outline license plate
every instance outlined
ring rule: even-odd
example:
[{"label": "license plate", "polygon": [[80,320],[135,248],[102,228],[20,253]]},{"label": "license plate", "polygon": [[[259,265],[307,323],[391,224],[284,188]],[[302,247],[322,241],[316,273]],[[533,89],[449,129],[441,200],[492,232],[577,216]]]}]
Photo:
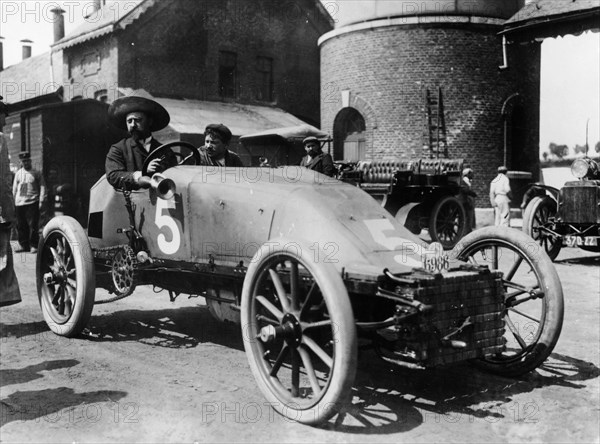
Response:
[{"label": "license plate", "polygon": [[597,246],[599,241],[598,242],[599,236],[584,236],[586,237],[568,235],[563,237],[563,245],[568,247],[591,246]]},{"label": "license plate", "polygon": [[440,273],[449,268],[449,257],[446,253],[445,255],[442,245],[434,241],[424,253],[422,259],[422,264],[424,269],[430,272],[435,273]]}]

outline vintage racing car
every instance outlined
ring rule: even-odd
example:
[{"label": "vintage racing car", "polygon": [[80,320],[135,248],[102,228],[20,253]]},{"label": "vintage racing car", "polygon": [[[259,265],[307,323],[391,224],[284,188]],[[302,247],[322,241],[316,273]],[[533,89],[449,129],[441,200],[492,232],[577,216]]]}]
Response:
[{"label": "vintage racing car", "polygon": [[526,205],[523,217],[523,231],[540,243],[553,261],[557,257],[563,245],[571,247],[576,246],[589,251],[600,252],[600,165],[597,161],[587,157],[574,160],[571,166],[571,173],[579,180],[566,182],[560,190],[544,184],[535,184],[525,193],[523,205]]},{"label": "vintage racing car", "polygon": [[[360,189],[300,167],[264,168],[225,168],[194,166],[200,158],[196,148],[182,141],[164,145],[150,154],[145,165],[171,148],[180,156],[180,164],[148,179],[140,190],[114,190],[103,177],[92,187],[87,231],[70,216],[57,216],[44,227],[37,260],[37,288],[42,313],[51,331],[70,338],[79,334],[90,321],[94,304],[128,297],[138,285],[149,284],[175,295],[180,293],[204,296],[214,317],[239,322],[250,367],[261,390],[273,408],[286,417],[307,424],[320,424],[349,404],[358,360],[358,339],[372,345],[386,362],[417,369],[467,360],[484,369],[508,376],[517,376],[537,368],[549,356],[559,337],[563,318],[562,286],[550,259],[531,238],[517,229],[485,228],[469,234],[449,253],[438,244],[427,245],[396,221],[386,210]],[[110,299],[95,300],[97,286],[111,291]]]}]

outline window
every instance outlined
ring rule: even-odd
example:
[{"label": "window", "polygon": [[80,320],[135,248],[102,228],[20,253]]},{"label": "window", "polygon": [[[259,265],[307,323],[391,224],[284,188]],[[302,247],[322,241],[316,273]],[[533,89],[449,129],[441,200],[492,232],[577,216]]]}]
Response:
[{"label": "window", "polygon": [[257,93],[257,100],[266,101],[270,102],[273,101],[273,60],[268,57],[263,57],[259,56],[257,59],[257,80],[258,84]]},{"label": "window", "polygon": [[219,92],[222,97],[227,98],[236,98],[236,73],[237,57],[236,53],[225,51],[221,51],[219,55]]},{"label": "window", "polygon": [[22,113],[20,117],[21,137],[21,152],[31,152],[31,117],[29,113]]}]

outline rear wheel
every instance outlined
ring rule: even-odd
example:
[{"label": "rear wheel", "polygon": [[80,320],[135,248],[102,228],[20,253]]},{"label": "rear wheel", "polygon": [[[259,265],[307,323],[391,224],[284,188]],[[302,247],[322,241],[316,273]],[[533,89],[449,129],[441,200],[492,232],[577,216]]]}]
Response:
[{"label": "rear wheel", "polygon": [[458,259],[477,265],[483,265],[495,271],[501,271],[503,275],[502,281],[505,293],[504,299],[505,307],[504,311],[506,348],[503,352],[474,361],[478,366],[489,371],[506,376],[517,376],[533,370],[543,363],[552,351],[559,337],[562,326],[564,309],[562,287],[557,273],[552,262],[540,246],[522,232],[511,228],[495,227],[488,227],[473,232],[460,241],[454,251]]},{"label": "rear wheel", "polygon": [[242,292],[242,325],[246,354],[258,385],[272,407],[281,414],[295,421],[307,424],[318,424],[327,420],[341,409],[347,401],[355,377],[357,357],[357,336],[352,309],[346,289],[339,273],[332,264],[314,260],[315,250],[307,244],[280,241],[275,248],[271,243],[262,247],[257,253],[248,269]]},{"label": "rear wheel", "polygon": [[52,331],[60,336],[73,337],[80,333],[87,324],[91,316],[94,303],[95,291],[95,273],[92,252],[88,237],[79,223],[73,218],[66,216],[52,218],[44,228],[39,246],[36,268],[36,275],[38,296],[44,319]]},{"label": "rear wheel", "polygon": [[460,201],[454,196],[445,196],[436,202],[432,209],[429,222],[429,233],[433,242],[438,242],[446,249],[452,249],[465,234],[467,226],[466,212],[464,207]]},{"label": "rear wheel", "polygon": [[530,236],[540,244],[548,255],[551,260],[555,260],[561,250],[562,244],[562,237],[551,234],[548,230],[553,228],[553,220],[557,212],[557,206],[555,201],[548,196],[536,196],[530,201],[525,210],[523,217],[523,231]]}]

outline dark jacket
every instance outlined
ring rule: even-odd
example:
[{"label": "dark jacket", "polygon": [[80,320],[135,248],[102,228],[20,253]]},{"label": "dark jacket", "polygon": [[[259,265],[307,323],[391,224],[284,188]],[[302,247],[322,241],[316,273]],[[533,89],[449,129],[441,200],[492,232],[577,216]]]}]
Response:
[{"label": "dark jacket", "polygon": [[320,153],[320,154],[312,158],[310,162],[308,162],[308,155],[303,157],[301,161],[300,166],[302,166],[326,175],[332,177],[334,176],[335,172],[333,161],[331,155],[324,153]]},{"label": "dark jacket", "polygon": [[[238,155],[232,151],[226,150],[225,155],[225,167],[245,167]],[[200,165],[211,166],[221,166],[213,160],[208,154],[205,147],[203,146],[198,148],[200,153],[201,160]]]},{"label": "dark jacket", "polygon": [[[136,171],[141,171],[144,163],[149,153],[142,147],[136,144],[132,138],[126,138],[111,146],[106,158],[105,167],[108,182],[115,188],[120,188],[124,185],[135,188],[135,182],[132,175]],[[152,137],[150,144],[150,151],[154,150],[162,144]],[[168,166],[172,166],[177,162],[170,161]]]}]

